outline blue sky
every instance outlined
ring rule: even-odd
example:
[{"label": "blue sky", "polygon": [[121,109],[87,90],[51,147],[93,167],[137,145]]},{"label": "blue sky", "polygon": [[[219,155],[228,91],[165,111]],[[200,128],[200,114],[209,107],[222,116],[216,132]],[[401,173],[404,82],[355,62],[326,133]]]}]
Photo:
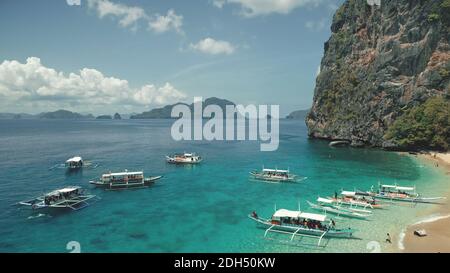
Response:
[{"label": "blue sky", "polygon": [[334,11],[344,1],[338,0],[154,0],[80,0],[52,0],[34,1],[4,0],[0,2],[0,112],[26,112],[35,113],[63,108],[76,111],[102,114],[118,111],[122,113],[139,112],[161,105],[178,101],[192,102],[194,96],[226,98],[240,104],[279,104],[282,116],[293,110],[308,108],[311,104],[316,75],[323,52],[323,44],[330,36],[329,28]]}]

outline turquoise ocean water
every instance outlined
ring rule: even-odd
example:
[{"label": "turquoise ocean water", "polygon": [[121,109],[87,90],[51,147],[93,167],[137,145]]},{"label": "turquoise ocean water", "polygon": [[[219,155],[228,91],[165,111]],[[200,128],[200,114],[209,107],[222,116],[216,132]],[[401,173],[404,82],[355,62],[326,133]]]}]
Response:
[{"label": "turquoise ocean water", "polygon": [[[367,244],[372,241],[381,242],[382,251],[389,250],[383,242],[387,232],[397,235],[405,225],[413,222],[431,205],[392,205],[387,210],[376,211],[370,221],[336,219],[337,225],[343,227],[351,226],[357,229],[358,240],[333,239],[326,241],[326,247],[316,247],[311,239],[297,239],[290,243],[289,236],[275,234],[263,239],[264,230],[258,228],[246,216],[255,209],[260,216],[270,216],[275,207],[280,208],[309,210],[306,201],[313,201],[319,196],[329,196],[342,189],[368,189],[379,181],[417,186],[419,191],[429,195],[440,195],[445,177],[431,166],[424,166],[412,157],[372,149],[330,148],[326,142],[306,139],[306,126],[300,121],[282,120],[280,126],[280,148],[275,152],[260,152],[259,143],[254,141],[194,142],[189,141],[175,142],[170,137],[171,120],[74,121],[52,120],[0,120],[0,252],[68,252],[65,245],[70,241],[79,241],[82,252],[368,252]],[[13,206],[16,202],[65,185],[81,185],[100,197],[100,201],[85,209],[76,212],[51,215],[42,215]],[[164,179],[148,189],[124,191],[105,191],[91,187],[87,181],[109,171],[125,170],[145,170],[146,175],[164,175]],[[292,172],[309,178],[297,184],[277,184],[256,182],[249,179],[248,172],[263,167],[289,168]],[[96,169],[85,169],[77,173],[68,173],[63,169],[48,169],[74,155],[81,155],[84,159],[100,164]],[[184,167],[165,164],[165,154],[184,152],[196,152],[205,158],[201,165]]]}]

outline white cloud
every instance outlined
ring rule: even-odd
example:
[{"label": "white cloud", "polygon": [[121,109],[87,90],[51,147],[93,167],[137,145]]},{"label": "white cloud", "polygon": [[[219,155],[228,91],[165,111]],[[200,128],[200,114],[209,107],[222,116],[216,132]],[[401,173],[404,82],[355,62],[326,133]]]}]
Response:
[{"label": "white cloud", "polygon": [[121,107],[159,105],[177,102],[187,96],[168,83],[160,87],[150,84],[137,88],[130,87],[128,81],[112,77],[108,77],[96,69],[84,68],[77,73],[70,73],[66,75],[42,64],[39,58],[29,57],[24,64],[17,61],[3,61],[0,65],[0,104],[2,108],[13,105],[22,106],[34,104],[49,105],[62,108],[68,105],[95,109],[99,109],[105,106],[116,106]]},{"label": "white cloud", "polygon": [[236,47],[234,46],[230,43],[226,41],[216,40],[212,38],[206,38],[204,39],[199,41],[198,43],[189,45],[191,48],[200,52],[212,55],[224,54],[229,55],[235,52]]},{"label": "white cloud", "polygon": [[213,0],[212,3],[212,4],[218,8],[223,8],[224,4],[225,6],[226,0]]},{"label": "white cloud", "polygon": [[136,27],[137,22],[142,19],[147,19],[148,17],[143,9],[139,7],[127,6],[128,5],[119,4],[106,0],[88,0],[88,4],[89,8],[94,8],[97,12],[99,17],[103,18],[106,16],[110,16],[119,19],[119,25],[123,27],[127,27],[132,26]]},{"label": "white cloud", "polygon": [[324,29],[329,25],[327,19],[328,18],[322,18],[321,20],[315,21],[308,21],[305,23],[305,27],[312,31],[320,31]]},{"label": "white cloud", "polygon": [[183,16],[176,14],[174,10],[170,9],[165,16],[157,14],[149,15],[143,8],[135,6],[128,6],[124,4],[115,3],[108,0],[88,0],[88,7],[97,11],[99,18],[103,18],[109,16],[119,20],[119,25],[123,27],[133,29],[131,30],[136,30],[140,21],[145,22],[149,27],[148,29],[157,33],[161,33],[174,30],[178,33],[182,34]]},{"label": "white cloud", "polygon": [[71,6],[75,6],[73,5],[80,6],[81,4],[81,0],[66,0],[66,3]]},{"label": "white cloud", "polygon": [[149,23],[149,27],[157,33],[162,33],[168,31],[172,29],[179,33],[183,33],[181,28],[183,24],[183,16],[179,15],[177,15],[172,9],[168,11],[166,16],[159,15],[155,15],[155,18],[150,21]]},{"label": "white cloud", "polygon": [[316,6],[320,4],[323,0],[216,0],[212,2],[216,6],[222,8],[226,4],[236,4],[241,6],[241,14],[246,17],[252,17],[260,15],[265,15],[274,13],[283,14],[288,14],[293,10],[300,7],[308,5],[312,5]]}]

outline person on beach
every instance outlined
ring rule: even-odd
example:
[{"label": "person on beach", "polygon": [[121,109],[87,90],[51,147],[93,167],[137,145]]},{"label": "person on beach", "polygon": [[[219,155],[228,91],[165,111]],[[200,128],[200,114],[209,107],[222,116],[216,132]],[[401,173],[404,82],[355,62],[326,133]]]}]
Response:
[{"label": "person on beach", "polygon": [[392,244],[390,243],[392,243],[390,234],[388,232],[387,234],[386,243]]}]

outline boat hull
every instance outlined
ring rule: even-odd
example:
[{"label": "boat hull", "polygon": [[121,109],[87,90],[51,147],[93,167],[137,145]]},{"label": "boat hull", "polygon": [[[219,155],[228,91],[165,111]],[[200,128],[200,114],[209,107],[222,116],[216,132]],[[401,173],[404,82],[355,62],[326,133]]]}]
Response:
[{"label": "boat hull", "polygon": [[329,230],[323,229],[313,229],[302,227],[296,225],[282,224],[277,224],[275,225],[267,219],[257,218],[249,214],[249,218],[256,222],[259,227],[274,230],[293,234],[294,233],[300,235],[304,235],[318,237],[322,236],[326,238],[353,238],[354,230],[350,229],[327,229]]},{"label": "boat hull", "polygon": [[371,215],[368,214],[364,214],[347,210],[346,211],[343,207],[342,209],[329,206],[320,205],[311,203],[312,202],[308,202],[309,206],[313,209],[327,213],[333,214],[337,216],[340,216],[350,218],[365,220],[366,219]]},{"label": "boat hull", "polygon": [[170,164],[193,164],[198,164],[202,162],[202,159],[194,160],[190,160],[186,159],[186,160],[181,159],[177,159],[169,157],[166,157],[166,162]]},{"label": "boat hull", "polygon": [[162,176],[157,176],[153,177],[145,178],[143,182],[135,183],[110,183],[106,183],[99,181],[90,181],[89,183],[98,187],[104,188],[107,189],[129,189],[147,187],[152,185],[158,180],[162,178]]},{"label": "boat hull", "polygon": [[295,182],[296,180],[297,179],[293,176],[286,177],[282,178],[282,177],[273,177],[268,176],[253,172],[250,172],[250,174],[254,179],[266,181],[275,182]]},{"label": "boat hull", "polygon": [[379,199],[385,200],[402,202],[419,203],[436,203],[440,200],[446,199],[443,197],[428,197],[430,198],[424,197],[398,197],[373,193],[368,193],[373,197]]},{"label": "boat hull", "polygon": [[383,205],[379,204],[374,204],[366,203],[358,201],[345,201],[341,199],[337,199],[329,197],[337,204],[335,205],[344,205],[350,208],[354,208],[371,209],[383,209],[384,207]]}]

